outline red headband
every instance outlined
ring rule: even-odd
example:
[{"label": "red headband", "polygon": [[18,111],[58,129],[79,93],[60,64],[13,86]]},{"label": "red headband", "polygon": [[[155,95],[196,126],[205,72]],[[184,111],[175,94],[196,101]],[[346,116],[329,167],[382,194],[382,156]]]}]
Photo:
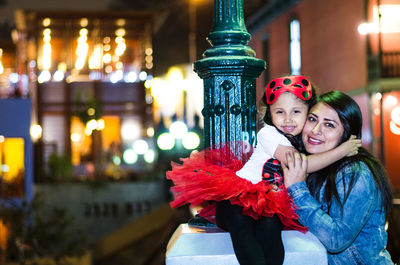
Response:
[{"label": "red headband", "polygon": [[281,94],[288,91],[296,95],[299,99],[306,100],[310,99],[312,95],[312,88],[311,84],[308,79],[303,76],[285,76],[287,77],[277,78],[273,80],[267,84],[265,92],[268,105],[274,103]]}]

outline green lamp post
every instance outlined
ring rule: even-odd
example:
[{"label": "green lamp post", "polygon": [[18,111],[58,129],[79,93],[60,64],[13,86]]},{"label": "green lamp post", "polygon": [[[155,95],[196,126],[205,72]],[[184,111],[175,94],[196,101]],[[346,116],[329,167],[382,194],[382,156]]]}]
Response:
[{"label": "green lamp post", "polygon": [[208,37],[211,47],[204,52],[203,59],[194,62],[194,70],[204,82],[204,108],[202,112],[204,119],[204,139],[205,147],[211,147],[225,142],[244,141],[252,145],[256,143],[256,118],[257,110],[255,101],[256,97],[256,79],[265,68],[265,61],[255,58],[255,53],[247,44],[251,37],[244,24],[243,7],[243,0],[214,0],[214,21],[212,30]]}]

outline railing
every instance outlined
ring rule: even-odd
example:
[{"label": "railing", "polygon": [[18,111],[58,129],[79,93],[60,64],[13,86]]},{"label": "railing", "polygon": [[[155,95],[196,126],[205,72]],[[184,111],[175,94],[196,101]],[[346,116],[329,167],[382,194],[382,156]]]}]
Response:
[{"label": "railing", "polygon": [[383,78],[387,78],[400,77],[400,51],[398,52],[386,52],[382,53],[382,66],[381,75]]},{"label": "railing", "polygon": [[379,54],[374,54],[370,55],[368,59],[368,65],[369,79],[372,80],[379,78],[393,78],[400,77],[400,50],[395,52],[383,52],[381,62],[381,68],[379,68]]}]

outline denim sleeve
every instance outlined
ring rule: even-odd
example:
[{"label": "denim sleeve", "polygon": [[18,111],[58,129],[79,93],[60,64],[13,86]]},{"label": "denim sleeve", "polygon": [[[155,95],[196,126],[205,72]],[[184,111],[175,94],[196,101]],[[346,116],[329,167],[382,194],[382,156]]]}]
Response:
[{"label": "denim sleeve", "polygon": [[344,190],[347,189],[350,177],[354,175],[356,181],[348,197],[343,206],[342,212],[338,203],[334,198],[329,213],[323,210],[320,203],[311,195],[305,182],[296,183],[289,187],[289,191],[297,208],[296,211],[299,217],[299,221],[311,231],[321,242],[329,252],[336,253],[340,252],[347,248],[355,239],[373,212],[379,200],[380,203],[379,195],[375,186],[372,174],[366,165],[361,162],[360,167],[343,169],[337,176],[336,183],[339,195],[342,201],[344,197]]}]

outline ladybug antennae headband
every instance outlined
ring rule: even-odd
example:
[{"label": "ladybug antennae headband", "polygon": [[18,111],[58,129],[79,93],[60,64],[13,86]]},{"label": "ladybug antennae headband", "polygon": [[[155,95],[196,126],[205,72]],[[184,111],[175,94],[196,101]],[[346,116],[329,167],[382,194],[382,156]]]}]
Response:
[{"label": "ladybug antennae headband", "polygon": [[273,104],[281,94],[288,91],[294,94],[300,99],[305,101],[310,99],[312,95],[312,88],[311,84],[309,80],[303,76],[285,76],[287,77],[277,78],[273,80],[267,84],[265,92],[266,96],[267,104]]}]

